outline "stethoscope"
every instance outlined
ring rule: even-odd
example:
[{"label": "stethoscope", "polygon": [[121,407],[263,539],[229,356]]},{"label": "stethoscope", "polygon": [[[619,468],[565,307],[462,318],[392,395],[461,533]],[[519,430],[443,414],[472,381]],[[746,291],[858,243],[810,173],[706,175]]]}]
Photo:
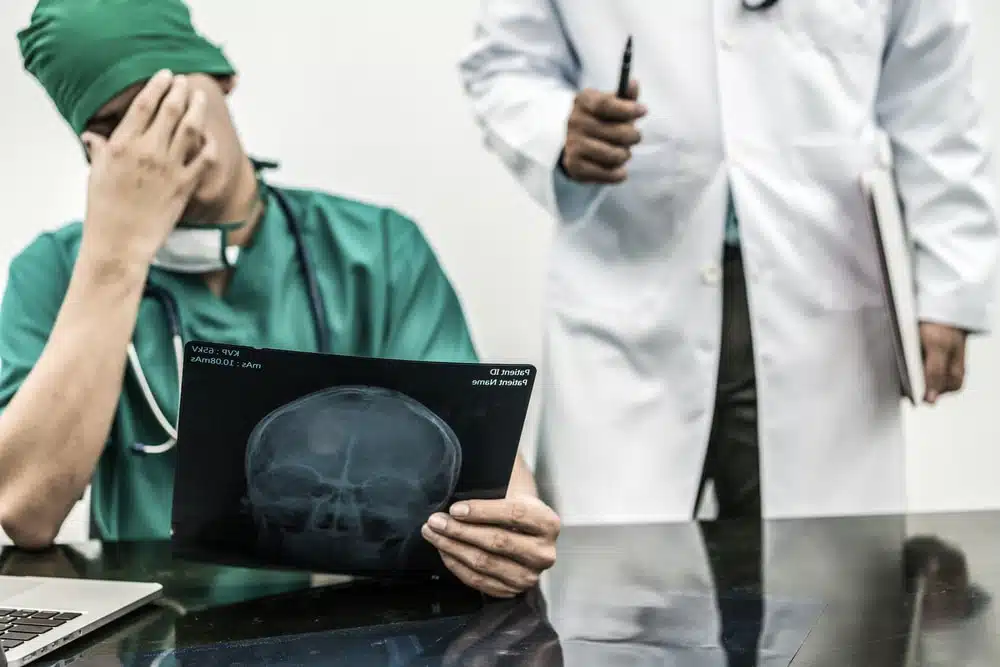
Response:
[{"label": "stethoscope", "polygon": [[[276,189],[268,188],[262,182],[262,187],[271,195],[280,208],[294,242],[297,258],[306,287],[317,340],[320,352],[330,352],[332,348],[331,334],[328,327],[325,306],[320,292],[315,270],[303,239],[300,226],[285,195]],[[131,341],[127,347],[128,361],[150,410],[168,437],[166,441],[158,445],[146,445],[134,442],[131,447],[135,451],[146,454],[157,454],[169,451],[175,446],[177,439],[177,429],[167,418],[152,391],[141,366],[135,346]],[[158,285],[148,283],[144,289],[143,298],[149,297],[158,302],[165,315],[174,352],[179,392],[181,387],[184,346],[180,314],[176,300],[169,291]]]},{"label": "stethoscope", "polygon": [[778,3],[778,0],[742,0],[742,5],[744,9],[751,11],[759,11],[767,9]]}]

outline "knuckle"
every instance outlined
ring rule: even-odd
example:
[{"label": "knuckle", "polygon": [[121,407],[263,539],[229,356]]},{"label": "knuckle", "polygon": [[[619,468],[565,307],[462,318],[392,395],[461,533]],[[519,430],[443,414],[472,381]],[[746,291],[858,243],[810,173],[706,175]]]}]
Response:
[{"label": "knuckle", "polygon": [[491,550],[504,552],[509,550],[510,546],[510,537],[505,531],[495,531],[492,537],[491,544]]},{"label": "knuckle", "polygon": [[540,578],[536,572],[530,571],[526,571],[522,578],[521,585],[521,589],[531,589],[538,585]]},{"label": "knuckle", "polygon": [[462,567],[460,563],[453,557],[445,553],[440,554],[442,561],[451,572],[464,581],[470,576],[466,568]]},{"label": "knuckle", "polygon": [[446,535],[450,537],[463,537],[464,527],[460,522],[453,520],[447,519],[441,528],[441,531]]},{"label": "knuckle", "polygon": [[107,151],[109,155],[116,158],[120,158],[127,154],[129,148],[128,144],[121,140],[113,137],[107,144]]},{"label": "knuckle", "polygon": [[585,89],[580,96],[580,106],[588,116],[599,112],[601,107],[603,98],[600,92],[594,89]]},{"label": "knuckle", "polygon": [[513,500],[509,506],[509,518],[515,522],[519,521],[527,515],[528,509],[525,503],[520,500]]},{"label": "knuckle", "polygon": [[473,559],[473,567],[477,570],[482,571],[486,571],[490,570],[493,563],[493,557],[484,552],[479,552]]},{"label": "knuckle", "polygon": [[146,149],[140,149],[137,153],[136,158],[137,166],[141,169],[147,171],[159,171],[162,166],[156,155]]},{"label": "knuckle", "polygon": [[152,101],[149,95],[140,95],[134,99],[131,105],[131,108],[139,112],[146,114],[152,113],[154,109]]},{"label": "knuckle", "polygon": [[539,550],[538,559],[541,566],[546,569],[550,568],[555,564],[557,556],[556,549],[554,546],[548,545]]},{"label": "knuckle", "polygon": [[180,102],[175,99],[169,99],[164,101],[161,107],[161,113],[168,116],[173,117],[179,116],[182,112],[182,106]]}]

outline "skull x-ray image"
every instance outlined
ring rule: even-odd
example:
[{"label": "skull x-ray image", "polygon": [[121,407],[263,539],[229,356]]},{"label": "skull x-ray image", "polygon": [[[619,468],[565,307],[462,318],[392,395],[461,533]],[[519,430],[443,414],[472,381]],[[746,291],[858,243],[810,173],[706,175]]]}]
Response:
[{"label": "skull x-ray image", "polygon": [[506,494],[531,396],[535,370],[532,365],[413,360],[316,353],[192,341],[186,347],[178,422],[171,528],[172,551],[179,558],[238,567],[275,568],[391,580],[448,578],[449,573],[436,549],[420,533],[427,518],[461,500],[502,498]]},{"label": "skull x-ray image", "polygon": [[333,566],[361,571],[391,569],[405,564],[414,542],[421,540],[420,527],[433,512],[445,510],[456,488],[462,466],[462,449],[458,437],[440,416],[410,396],[394,390],[371,386],[338,386],[306,395],[276,409],[259,421],[248,438],[245,461],[247,491],[246,506],[258,531],[258,546],[299,567],[326,569]]}]

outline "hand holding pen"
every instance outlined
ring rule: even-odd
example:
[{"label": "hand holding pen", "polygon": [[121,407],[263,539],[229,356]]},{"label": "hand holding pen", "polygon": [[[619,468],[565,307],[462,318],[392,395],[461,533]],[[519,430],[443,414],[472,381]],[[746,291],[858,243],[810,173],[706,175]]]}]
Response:
[{"label": "hand holding pen", "polygon": [[577,95],[568,122],[566,143],[560,160],[560,167],[571,179],[584,183],[620,183],[627,178],[625,166],[631,156],[631,148],[642,139],[634,123],[647,113],[646,108],[638,102],[639,90],[638,82],[631,78],[632,38],[629,37],[622,60],[618,86],[614,94],[586,88]]}]

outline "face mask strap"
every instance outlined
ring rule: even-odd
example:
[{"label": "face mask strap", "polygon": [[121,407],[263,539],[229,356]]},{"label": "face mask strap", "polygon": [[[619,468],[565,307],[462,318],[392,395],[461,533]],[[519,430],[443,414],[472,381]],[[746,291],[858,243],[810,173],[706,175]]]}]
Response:
[{"label": "face mask strap", "polygon": [[265,170],[271,170],[279,168],[280,164],[276,161],[258,158],[250,156],[250,160],[253,166],[255,171],[258,175]]},{"label": "face mask strap", "polygon": [[258,195],[261,205],[266,208],[267,202],[267,195],[269,191],[269,187],[264,177],[263,172],[267,170],[273,170],[279,168],[279,163],[275,161],[252,157],[251,155],[250,160],[253,166],[257,180],[258,191]]},{"label": "face mask strap", "polygon": [[[263,175],[264,170],[277,169],[280,165],[276,161],[257,158],[250,156],[250,160],[256,175],[258,200],[261,207],[261,216],[266,208],[268,187]],[[249,221],[222,223],[216,226],[222,235],[221,250],[221,255],[220,259],[224,266],[230,268],[234,266],[239,256],[240,248],[230,248],[227,242],[229,232],[240,228]]]},{"label": "face mask strap", "polygon": [[[175,231],[186,235],[217,234],[217,242],[211,244],[217,248],[217,257],[208,263],[216,263],[218,268],[224,269],[234,267],[240,255],[240,247],[229,246],[228,239],[230,233],[245,226],[249,222],[245,220],[210,224],[203,224],[181,221]],[[262,172],[269,169],[275,169],[279,167],[278,162],[250,157],[257,181],[257,194],[261,208],[261,216],[267,205],[269,189],[263,177]],[[155,263],[169,270],[171,266],[176,270],[180,270],[177,263],[165,260]],[[209,266],[203,261],[199,266]]]}]

